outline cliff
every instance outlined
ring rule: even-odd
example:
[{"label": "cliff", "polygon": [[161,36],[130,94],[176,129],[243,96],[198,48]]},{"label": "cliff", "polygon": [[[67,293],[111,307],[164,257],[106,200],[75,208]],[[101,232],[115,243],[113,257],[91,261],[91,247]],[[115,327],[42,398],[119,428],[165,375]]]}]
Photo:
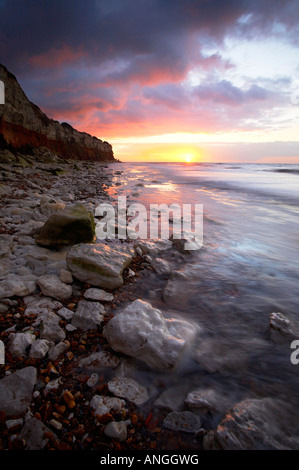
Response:
[{"label": "cliff", "polygon": [[5,89],[5,104],[0,104],[0,148],[6,148],[10,150],[28,153],[34,149],[40,147],[46,147],[62,158],[83,160],[106,161],[114,161],[114,157],[112,147],[109,143],[103,141],[84,132],[80,132],[76,130],[70,125],[66,123],[60,123],[50,118],[43,113],[39,107],[29,101],[14,75],[7,70],[4,66],[0,64],[0,80],[4,83]]}]

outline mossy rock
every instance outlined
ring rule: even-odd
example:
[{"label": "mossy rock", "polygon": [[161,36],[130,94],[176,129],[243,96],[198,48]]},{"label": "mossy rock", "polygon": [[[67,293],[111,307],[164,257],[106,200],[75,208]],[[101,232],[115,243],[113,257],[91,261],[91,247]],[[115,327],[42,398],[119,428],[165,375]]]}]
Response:
[{"label": "mossy rock", "polygon": [[8,150],[6,149],[4,150],[0,150],[0,163],[15,163],[16,159],[15,155]]},{"label": "mossy rock", "polygon": [[36,243],[42,246],[49,247],[55,247],[71,245],[82,243],[92,242],[95,238],[95,224],[93,214],[89,211],[81,204],[75,204],[77,205],[67,207],[57,213],[51,215],[39,232],[36,238]]}]

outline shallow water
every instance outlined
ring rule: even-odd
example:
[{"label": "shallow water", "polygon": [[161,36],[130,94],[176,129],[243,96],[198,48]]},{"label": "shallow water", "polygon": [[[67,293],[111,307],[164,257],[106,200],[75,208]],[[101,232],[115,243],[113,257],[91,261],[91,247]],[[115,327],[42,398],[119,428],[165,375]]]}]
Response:
[{"label": "shallow water", "polygon": [[[188,254],[169,258],[173,268],[182,270],[185,275],[177,281],[175,294],[165,301],[163,294],[167,279],[149,272],[147,282],[138,285],[140,298],[149,301],[166,315],[182,318],[197,324],[201,329],[192,351],[178,369],[168,374],[160,374],[136,364],[136,377],[153,388],[153,396],[158,396],[161,391],[157,385],[162,376],[167,389],[180,403],[180,394],[186,398],[186,392],[198,387],[213,388],[223,397],[223,408],[227,407],[245,398],[270,396],[274,398],[281,398],[292,405],[295,412],[299,404],[299,365],[293,365],[290,360],[290,341],[270,333],[269,319],[271,312],[282,312],[299,326],[299,283],[298,258],[299,236],[299,165],[205,164],[156,164],[121,163],[113,165],[113,170],[123,173],[114,177],[113,186],[106,190],[115,202],[118,195],[126,195],[128,204],[138,202],[147,206],[154,203],[203,204],[204,220],[203,231],[204,241],[202,249]],[[215,419],[206,423],[207,427],[215,427]]]}]

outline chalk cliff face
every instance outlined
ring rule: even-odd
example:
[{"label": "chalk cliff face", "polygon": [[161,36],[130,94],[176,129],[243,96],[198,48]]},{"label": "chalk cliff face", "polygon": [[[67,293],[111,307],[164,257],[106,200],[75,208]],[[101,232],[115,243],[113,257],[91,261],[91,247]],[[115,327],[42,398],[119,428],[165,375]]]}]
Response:
[{"label": "chalk cliff face", "polygon": [[4,83],[5,89],[5,104],[0,104],[0,147],[21,152],[29,152],[38,147],[46,147],[62,158],[83,160],[106,161],[113,161],[114,157],[112,147],[109,143],[103,141],[86,133],[77,131],[73,127],[66,123],[59,124],[59,122],[49,118],[34,104],[29,101],[18,82],[15,76],[7,70],[4,66],[0,64],[0,80]]}]

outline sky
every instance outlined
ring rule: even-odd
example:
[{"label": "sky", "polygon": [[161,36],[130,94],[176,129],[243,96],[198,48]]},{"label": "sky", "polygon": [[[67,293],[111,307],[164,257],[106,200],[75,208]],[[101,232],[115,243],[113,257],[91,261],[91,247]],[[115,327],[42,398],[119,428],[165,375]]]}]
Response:
[{"label": "sky", "polygon": [[48,116],[61,122],[68,122],[78,130],[87,132],[111,143],[116,157],[123,161],[209,161],[299,163],[299,0],[35,0],[0,0],[0,60],[17,78],[29,99],[40,107]]}]

